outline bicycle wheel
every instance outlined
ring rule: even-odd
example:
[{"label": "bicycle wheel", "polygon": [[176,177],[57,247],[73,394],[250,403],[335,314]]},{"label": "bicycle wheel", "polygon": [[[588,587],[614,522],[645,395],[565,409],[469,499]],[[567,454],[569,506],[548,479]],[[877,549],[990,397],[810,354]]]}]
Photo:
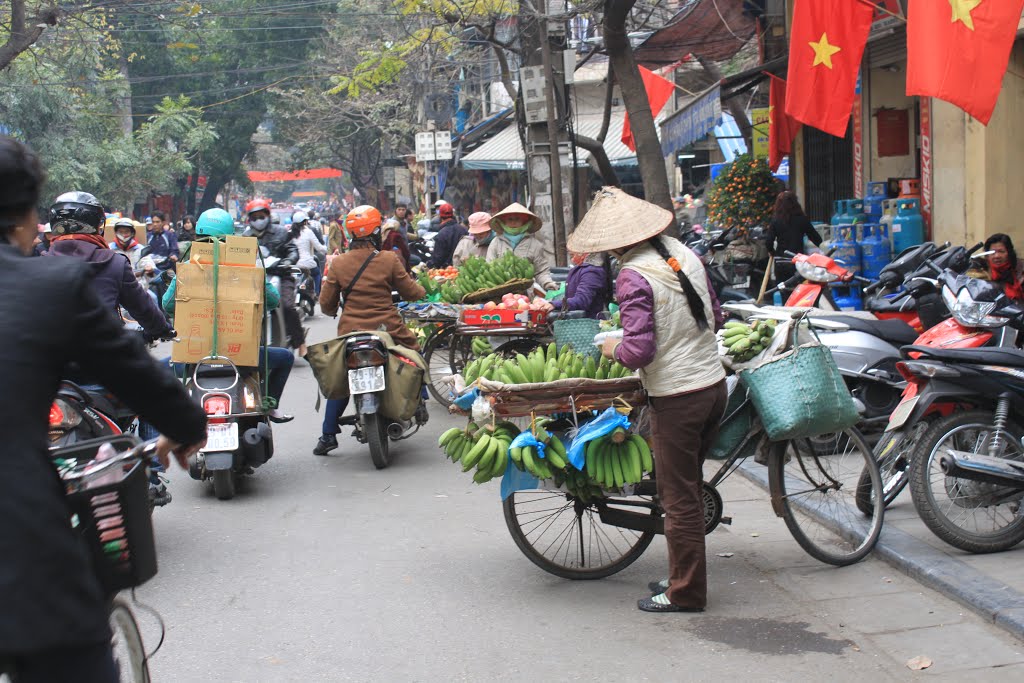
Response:
[{"label": "bicycle wheel", "polygon": [[[808,554],[825,563],[841,566],[852,564],[864,558],[875,547],[881,530],[884,513],[881,475],[871,449],[857,430],[852,428],[836,434],[837,447],[832,455],[817,454],[810,439],[779,442],[772,446],[769,483],[773,498],[780,500],[782,516],[793,537]],[[866,495],[873,503],[872,513],[866,516],[858,509],[857,500],[858,482],[863,471],[868,471],[872,492]]]},{"label": "bicycle wheel", "polygon": [[[909,465],[912,453],[918,441],[928,428],[930,422],[923,420],[906,430],[902,429],[884,433],[874,449],[882,479],[884,505],[888,507],[906,487],[909,480]],[[873,513],[872,489],[870,480],[871,474],[866,467],[858,484],[857,505],[864,514],[869,515]]]},{"label": "bicycle wheel", "polygon": [[432,397],[446,407],[450,405],[454,398],[452,386],[444,380],[455,372],[451,366],[449,353],[452,340],[456,338],[454,325],[445,325],[434,332],[425,343],[423,354],[428,369],[427,388]]},{"label": "bicycle wheel", "polygon": [[[535,565],[552,574],[566,579],[587,580],[604,578],[625,569],[643,554],[655,536],[653,531],[637,531],[604,524],[601,520],[595,503],[586,504],[570,495],[559,491],[532,490],[515,492],[502,503],[506,524],[517,546]],[[658,514],[647,498],[653,516]],[[614,501],[606,499],[602,503],[614,505]]]},{"label": "bicycle wheel", "polygon": [[113,635],[112,644],[114,659],[120,673],[120,680],[124,682],[146,683],[150,681],[147,659],[140,631],[132,611],[128,604],[120,598],[115,597],[111,604],[109,622]]},{"label": "bicycle wheel", "polygon": [[[949,450],[987,455],[995,437],[994,414],[984,409],[954,413],[937,421],[920,440],[912,456],[910,471],[911,494],[919,516],[933,533],[950,545],[970,553],[990,553],[1009,549],[1024,540],[1024,494],[1010,487],[946,475],[941,468],[940,457]],[[1024,458],[1024,426],[1008,421],[994,457],[1021,462]]]}]

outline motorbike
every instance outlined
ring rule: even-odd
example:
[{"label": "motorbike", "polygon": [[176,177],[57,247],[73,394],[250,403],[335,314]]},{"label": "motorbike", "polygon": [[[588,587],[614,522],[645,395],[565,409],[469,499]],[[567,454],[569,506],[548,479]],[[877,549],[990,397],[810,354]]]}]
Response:
[{"label": "motorbike", "polygon": [[[913,346],[904,349],[906,360],[899,366],[914,390],[893,416],[893,425],[910,424],[928,414],[932,406],[947,403],[957,408],[932,422],[913,449],[909,468],[912,499],[918,514],[933,533],[952,546],[975,554],[1006,550],[1024,540],[1024,515],[1021,510],[1024,492],[1024,353],[1015,349],[991,348],[953,350]],[[1013,328],[1023,327],[1024,309],[1006,306],[995,317],[1009,316]]]},{"label": "motorbike", "polygon": [[[354,409],[353,415],[339,419],[339,426],[354,426],[354,435],[359,442],[368,444],[372,462],[377,469],[385,469],[391,462],[390,443],[407,439],[429,420],[424,403],[421,386],[415,386],[416,396],[405,396],[405,401],[419,401],[412,420],[394,420],[383,415],[380,409],[387,393],[400,390],[396,387],[388,386],[386,370],[390,355],[382,338],[372,332],[355,333],[347,339],[344,356],[348,374],[349,389]],[[397,359],[416,367],[412,361],[396,355]]]},{"label": "motorbike", "polygon": [[315,284],[313,280],[314,275],[308,271],[300,269],[296,277],[296,308],[303,313],[305,317],[314,317],[317,303]]},{"label": "motorbike", "polygon": [[[1021,323],[1020,308],[1007,298],[998,284],[975,279],[947,267],[936,279],[911,276],[913,280],[940,288],[943,303],[951,313],[951,317],[921,334],[909,348],[909,357],[913,360],[922,356],[942,352],[954,352],[993,347],[984,351],[1015,350],[1019,347]],[[932,400],[921,403],[917,398],[920,384],[912,373],[908,375],[908,364],[896,363],[896,369],[906,381],[898,404],[889,418],[883,435],[874,450],[883,476],[883,494],[887,505],[893,501],[908,483],[908,476],[914,471],[914,454],[933,423],[954,414],[962,404],[951,394],[944,401]],[[859,501],[862,510],[870,509],[870,501]],[[923,267],[935,267],[929,261]]]},{"label": "motorbike", "polygon": [[257,368],[239,368],[229,358],[222,356],[211,356],[190,367],[191,373],[185,383],[186,390],[194,401],[202,406],[208,417],[207,442],[202,450],[189,459],[189,474],[193,479],[201,481],[212,479],[214,493],[219,500],[227,500],[234,497],[238,480],[266,462],[272,457],[274,449],[272,428],[264,407],[263,390]]},{"label": "motorbike", "polygon": [[[265,313],[265,334],[264,338],[270,346],[286,348],[289,346],[285,323],[283,305]],[[302,270],[294,266],[286,268],[277,265],[280,261],[279,257],[270,256],[266,247],[260,247],[264,267],[271,283],[280,294],[281,288],[281,278],[283,273],[295,276],[301,275]],[[298,298],[298,286],[296,289]]]}]

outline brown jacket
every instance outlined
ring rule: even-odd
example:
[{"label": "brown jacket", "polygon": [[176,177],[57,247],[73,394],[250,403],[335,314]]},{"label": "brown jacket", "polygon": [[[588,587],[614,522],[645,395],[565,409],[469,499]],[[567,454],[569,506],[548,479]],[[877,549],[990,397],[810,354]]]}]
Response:
[{"label": "brown jacket", "polygon": [[[375,331],[383,327],[397,343],[408,348],[418,350],[416,336],[407,328],[392,301],[391,292],[396,289],[405,301],[414,301],[425,297],[426,290],[407,274],[399,256],[391,251],[376,253],[369,264],[362,272],[342,310],[338,326],[338,334],[342,335],[355,331]],[[319,300],[322,311],[327,315],[335,315],[338,311],[342,290],[349,285],[357,272],[372,252],[369,245],[365,246],[358,244],[348,252],[333,258],[327,268]]]}]

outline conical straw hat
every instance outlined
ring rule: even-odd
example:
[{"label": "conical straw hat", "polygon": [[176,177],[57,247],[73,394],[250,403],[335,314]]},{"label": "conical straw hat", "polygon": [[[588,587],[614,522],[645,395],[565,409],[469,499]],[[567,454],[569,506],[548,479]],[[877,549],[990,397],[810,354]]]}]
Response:
[{"label": "conical straw hat", "polygon": [[529,233],[537,232],[542,227],[542,219],[520,203],[513,203],[491,217],[491,227],[496,233],[501,234],[504,227],[502,218],[511,215],[523,215],[529,217],[531,221],[528,228]]},{"label": "conical straw hat", "polygon": [[616,187],[604,187],[595,194],[595,201],[573,232],[569,235],[567,243],[568,249],[576,253],[593,253],[616,249],[645,241],[663,232],[674,220],[673,213],[656,205],[632,196]]}]

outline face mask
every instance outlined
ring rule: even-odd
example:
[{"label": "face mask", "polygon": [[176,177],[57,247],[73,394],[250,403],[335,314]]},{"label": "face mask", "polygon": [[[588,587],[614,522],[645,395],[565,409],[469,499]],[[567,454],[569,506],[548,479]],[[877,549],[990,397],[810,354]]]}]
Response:
[{"label": "face mask", "polygon": [[250,225],[253,230],[257,232],[262,232],[268,227],[269,223],[269,218],[261,218],[257,219],[250,220]]},{"label": "face mask", "polygon": [[128,248],[134,238],[132,237],[123,238],[117,235],[116,240],[119,246],[123,249]]},{"label": "face mask", "polygon": [[505,235],[511,244],[514,250],[518,245],[527,235],[525,234],[510,234],[507,230]]},{"label": "face mask", "polygon": [[571,257],[571,262],[576,266],[580,265],[587,259],[587,254],[573,254]]},{"label": "face mask", "polygon": [[494,232],[488,232],[483,238],[479,240],[479,244],[490,244],[494,237]]},{"label": "face mask", "polygon": [[516,228],[510,227],[505,227],[505,233],[512,235],[521,235],[527,231],[528,226],[521,226]]}]

